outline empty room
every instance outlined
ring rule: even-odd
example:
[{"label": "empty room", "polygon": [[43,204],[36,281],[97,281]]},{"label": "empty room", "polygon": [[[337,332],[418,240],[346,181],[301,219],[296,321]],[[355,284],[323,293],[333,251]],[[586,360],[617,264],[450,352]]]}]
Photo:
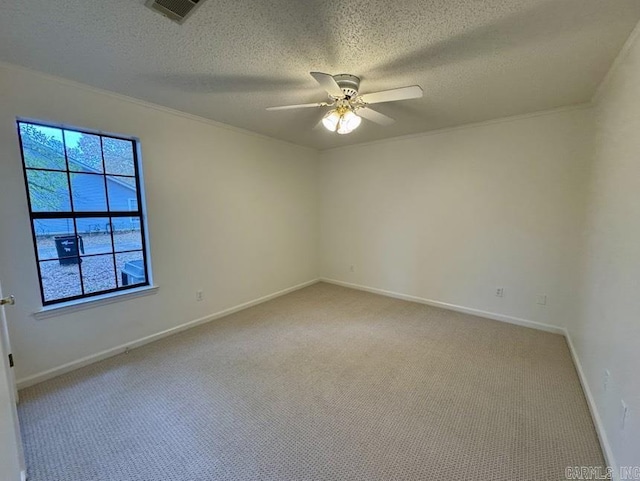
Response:
[{"label": "empty room", "polygon": [[1,0],[0,11],[0,481],[368,481],[461,480],[476,481],[640,480],[640,0],[306,0],[75,0],[16,2]]}]

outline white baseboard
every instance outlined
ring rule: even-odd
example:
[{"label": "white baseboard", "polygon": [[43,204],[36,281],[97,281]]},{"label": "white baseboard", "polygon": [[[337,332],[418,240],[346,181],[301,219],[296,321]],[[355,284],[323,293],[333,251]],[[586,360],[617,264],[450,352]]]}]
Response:
[{"label": "white baseboard", "polygon": [[570,351],[589,408],[605,459],[606,465],[613,469],[613,481],[619,481],[619,471],[617,463],[614,456],[612,448],[607,436],[602,419],[599,414],[593,395],[584,372],[579,358],[574,346],[568,330],[564,329],[564,335]]},{"label": "white baseboard", "polygon": [[447,303],[381,289],[351,283],[327,278],[320,278],[320,281],[382,295],[389,297],[405,300],[442,308],[490,319],[535,329],[565,335],[565,329],[552,325],[515,317]]},{"label": "white baseboard", "polygon": [[85,366],[122,353],[132,349],[154,341],[202,324],[234,313],[317,283],[321,279],[314,279],[238,305],[177,326],[103,351],[21,379],[16,382],[18,389],[22,389],[66,373]]}]

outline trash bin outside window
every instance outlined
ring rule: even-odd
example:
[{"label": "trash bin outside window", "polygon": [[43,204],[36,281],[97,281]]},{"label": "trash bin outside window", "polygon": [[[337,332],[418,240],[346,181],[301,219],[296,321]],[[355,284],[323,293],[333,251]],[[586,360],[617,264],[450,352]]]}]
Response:
[{"label": "trash bin outside window", "polygon": [[125,263],[124,267],[121,271],[122,286],[138,284],[145,282],[145,278],[144,265],[142,260],[133,260]]},{"label": "trash bin outside window", "polygon": [[84,246],[82,236],[76,235],[67,235],[65,236],[55,236],[55,243],[60,265],[66,265],[77,264],[81,262],[79,255],[80,253],[84,254]]}]

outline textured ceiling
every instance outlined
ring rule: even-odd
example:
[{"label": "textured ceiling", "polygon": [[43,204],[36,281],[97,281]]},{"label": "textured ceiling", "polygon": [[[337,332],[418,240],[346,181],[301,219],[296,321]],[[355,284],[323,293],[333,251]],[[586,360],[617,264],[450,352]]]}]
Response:
[{"label": "textured ceiling", "polygon": [[[17,64],[307,146],[323,149],[585,102],[589,100],[640,17],[640,0],[621,0],[208,0],[181,26],[144,7],[144,0],[32,0],[28,2],[0,0],[0,60]],[[322,115],[321,109],[265,112],[266,106],[323,101],[327,98],[308,73],[313,70],[331,73],[351,73],[362,77],[361,93],[418,84],[424,88],[424,98],[375,106],[398,122],[384,128],[365,120],[357,132],[342,137],[314,127]]]}]

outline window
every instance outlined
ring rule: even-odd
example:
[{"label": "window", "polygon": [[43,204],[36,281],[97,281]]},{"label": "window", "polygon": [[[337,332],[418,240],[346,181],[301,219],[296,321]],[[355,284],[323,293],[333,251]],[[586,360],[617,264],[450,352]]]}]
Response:
[{"label": "window", "polygon": [[144,226],[144,216],[136,141],[132,139],[22,121],[18,121],[18,127],[35,249],[43,304],[46,305],[129,289],[149,284]]}]

